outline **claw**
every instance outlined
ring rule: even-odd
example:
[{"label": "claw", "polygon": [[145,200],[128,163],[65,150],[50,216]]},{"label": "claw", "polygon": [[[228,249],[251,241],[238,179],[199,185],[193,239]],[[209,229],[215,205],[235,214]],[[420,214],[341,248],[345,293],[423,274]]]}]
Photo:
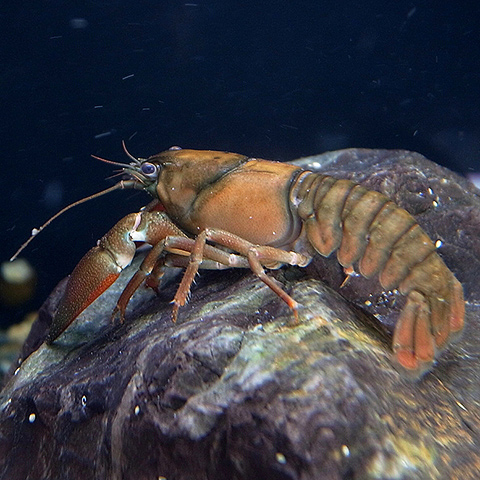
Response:
[{"label": "claw", "polygon": [[122,270],[131,263],[136,250],[135,243],[130,239],[130,234],[139,224],[139,214],[130,214],[118,222],[81,260],[72,273],[68,280],[65,293],[55,314],[46,340],[47,344],[51,344],[73,321],[78,315],[115,282]]},{"label": "claw", "polygon": [[[130,264],[135,254],[136,248],[135,241],[146,242],[154,246],[144,259],[140,268],[132,278],[122,293],[112,314],[112,321],[118,317],[123,323],[126,308],[131,296],[157,265],[153,275],[158,277],[162,270],[162,262],[158,260],[164,249],[164,239],[173,237],[177,242],[190,241],[185,235],[163,212],[153,211],[143,211],[128,215],[119,221],[82,259],[72,273],[67,283],[66,291],[56,312],[46,341],[50,344],[69,326],[78,315],[115,282],[122,270]],[[213,249],[212,256],[221,258],[226,253]]]},{"label": "claw", "polygon": [[113,262],[111,257],[108,253],[97,246],[90,250],[82,259],[72,273],[67,283],[66,291],[56,312],[46,340],[47,344],[51,344],[73,321],[76,317],[94,301],[99,296],[115,282],[119,275],[120,271],[119,267]]}]

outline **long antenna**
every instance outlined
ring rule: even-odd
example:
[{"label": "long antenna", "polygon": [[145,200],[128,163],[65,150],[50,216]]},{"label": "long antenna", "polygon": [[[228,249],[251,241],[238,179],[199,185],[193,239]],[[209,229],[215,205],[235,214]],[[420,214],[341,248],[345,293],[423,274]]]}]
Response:
[{"label": "long antenna", "polygon": [[11,262],[16,259],[18,255],[22,252],[37,235],[54,220],[64,213],[68,210],[85,202],[116,190],[130,188],[135,188],[135,184],[139,182],[133,180],[123,180],[113,186],[94,194],[79,200],[65,207],[49,219],[42,225],[38,228],[32,229],[31,235],[26,242],[24,242],[21,246],[16,252],[10,259]]}]

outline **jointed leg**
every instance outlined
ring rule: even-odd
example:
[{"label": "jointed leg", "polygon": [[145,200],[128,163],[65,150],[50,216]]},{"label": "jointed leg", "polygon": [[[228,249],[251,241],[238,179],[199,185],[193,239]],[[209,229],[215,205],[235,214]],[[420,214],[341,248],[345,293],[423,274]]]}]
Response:
[{"label": "jointed leg", "polygon": [[124,320],[125,311],[129,301],[132,296],[145,279],[146,276],[150,274],[159,257],[163,253],[165,246],[165,238],[152,247],[152,248],[146,256],[138,269],[128,283],[122,292],[112,313],[112,321],[118,316],[122,324]]},{"label": "jointed leg", "polygon": [[[178,306],[183,305],[187,299],[190,286],[199,267],[212,269],[229,268],[249,268],[248,260],[238,255],[229,253],[209,245],[204,245],[204,251],[195,270],[190,265],[190,257],[197,244],[196,240],[187,237],[175,236],[168,236],[155,244],[145,258],[137,271],[130,280],[120,296],[111,318],[118,316],[123,323],[126,308],[131,297],[145,279],[149,287],[156,287],[163,274],[164,268],[168,266],[187,267],[184,277],[175,297],[172,317],[175,322]],[[181,286],[188,283],[188,289],[184,292]]]},{"label": "jointed leg", "polygon": [[[178,308],[186,303],[192,282],[197,272],[204,253],[210,245],[205,244],[207,240],[237,252],[248,259],[249,266],[254,273],[281,298],[286,302],[293,311],[296,321],[298,305],[282,288],[274,279],[265,274],[263,266],[270,268],[278,268],[284,264],[304,266],[309,263],[310,258],[300,254],[272,247],[255,245],[235,235],[225,231],[214,229],[206,229],[196,238],[189,265],[182,280],[174,300],[174,318],[176,318]],[[237,266],[232,264],[232,258],[230,254],[229,266]]]}]

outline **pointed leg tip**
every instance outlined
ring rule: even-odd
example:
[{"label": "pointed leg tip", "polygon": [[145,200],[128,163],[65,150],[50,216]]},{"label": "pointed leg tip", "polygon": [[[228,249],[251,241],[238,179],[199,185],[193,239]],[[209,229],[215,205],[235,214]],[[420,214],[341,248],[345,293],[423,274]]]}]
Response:
[{"label": "pointed leg tip", "polygon": [[172,323],[177,323],[178,313],[178,312],[180,305],[176,302],[174,300],[173,305],[171,316]]},{"label": "pointed leg tip", "polygon": [[125,322],[125,310],[117,305],[112,312],[111,317],[111,323],[115,325],[117,323],[121,325]]},{"label": "pointed leg tip", "polygon": [[288,303],[288,305],[291,310],[293,317],[294,318],[290,317],[290,319],[288,322],[288,326],[291,327],[296,326],[300,324],[300,319],[301,315],[303,317],[305,313],[306,309],[303,305],[299,303],[292,299],[293,300]]},{"label": "pointed leg tip", "polygon": [[292,312],[293,312],[294,320],[293,324],[296,325],[300,324],[299,323],[299,311],[298,311],[300,306],[295,300],[291,306]]}]

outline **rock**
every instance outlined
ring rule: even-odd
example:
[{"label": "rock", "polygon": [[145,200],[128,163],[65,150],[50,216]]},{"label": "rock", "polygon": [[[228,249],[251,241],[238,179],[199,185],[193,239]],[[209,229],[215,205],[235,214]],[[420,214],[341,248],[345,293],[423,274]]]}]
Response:
[{"label": "rock", "polygon": [[[171,324],[169,303],[177,287],[175,276],[166,282],[159,296],[140,288],[131,301],[125,325],[110,325],[110,314],[134,267],[123,272],[118,282],[87,309],[51,347],[41,344],[64,285],[60,284],[45,304],[20,356],[24,359],[0,392],[0,479],[166,479],[170,480],[271,479],[291,480],[354,479],[476,479],[480,468],[480,394],[478,281],[480,237],[480,194],[467,181],[411,152],[351,149],[298,160],[303,166],[317,161],[315,168],[337,176],[349,177],[381,190],[415,214],[429,235],[444,242],[439,252],[465,286],[467,305],[466,327],[462,339],[443,354],[433,371],[415,382],[397,373],[390,361],[390,334],[397,305],[376,283],[354,278],[337,292],[344,275],[332,259],[318,259],[306,269],[286,268],[273,273],[304,306],[299,324],[293,325],[289,309],[265,286],[248,271],[202,272],[193,290],[191,303],[180,310],[179,324]],[[372,299],[368,311],[365,305],[366,299]]]}]

